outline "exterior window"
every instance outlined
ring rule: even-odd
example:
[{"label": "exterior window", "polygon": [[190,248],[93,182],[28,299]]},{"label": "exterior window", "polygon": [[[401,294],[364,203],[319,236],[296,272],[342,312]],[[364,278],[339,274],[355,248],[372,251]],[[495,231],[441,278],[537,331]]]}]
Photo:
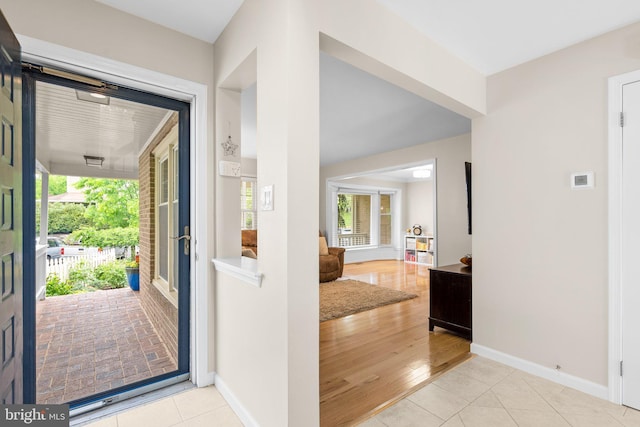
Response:
[{"label": "exterior window", "polygon": [[336,207],[334,211],[337,217],[333,219],[337,227],[332,237],[332,244],[345,248],[392,246],[393,242],[393,218],[392,214],[393,194],[370,190],[358,190],[358,192],[337,192]]},{"label": "exterior window", "polygon": [[250,230],[257,229],[257,213],[256,190],[256,179],[243,177],[241,181],[241,228]]},{"label": "exterior window", "polygon": [[178,241],[171,238],[182,234],[178,229],[178,203],[179,199],[178,188],[178,150],[177,127],[175,127],[156,148],[153,153],[155,160],[156,173],[155,182],[156,195],[155,200],[156,221],[155,230],[156,241],[154,282],[161,291],[170,295],[177,302],[178,278],[178,258],[177,253],[179,246]]},{"label": "exterior window", "polygon": [[343,247],[360,246],[367,246],[371,244],[371,195],[340,193],[338,195],[338,244]]},{"label": "exterior window", "polygon": [[157,257],[158,277],[168,283],[169,279],[168,272],[168,237],[169,225],[168,182],[169,160],[167,156],[159,161],[158,173],[159,189],[157,211],[158,251]]},{"label": "exterior window", "polygon": [[380,194],[380,210],[379,233],[379,245],[384,246],[392,245],[392,194]]}]

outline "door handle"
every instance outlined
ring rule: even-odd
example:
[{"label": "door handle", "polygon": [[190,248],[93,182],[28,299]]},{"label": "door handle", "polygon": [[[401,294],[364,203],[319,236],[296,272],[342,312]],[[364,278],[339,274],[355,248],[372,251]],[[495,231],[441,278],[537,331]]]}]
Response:
[{"label": "door handle", "polygon": [[185,255],[189,255],[190,249],[190,240],[191,238],[189,233],[190,231],[189,226],[185,226],[184,229],[184,233],[182,236],[170,237],[170,238],[174,240],[179,241],[184,239],[184,253]]}]

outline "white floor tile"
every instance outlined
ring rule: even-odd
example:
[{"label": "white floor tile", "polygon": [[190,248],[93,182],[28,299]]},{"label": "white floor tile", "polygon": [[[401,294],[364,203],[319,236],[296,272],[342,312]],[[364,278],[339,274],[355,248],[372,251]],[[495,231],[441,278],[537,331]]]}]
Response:
[{"label": "white floor tile", "polygon": [[470,403],[452,393],[441,388],[434,384],[430,384],[407,397],[407,399],[427,410],[445,421],[468,405]]},{"label": "white floor tile", "polygon": [[448,421],[441,426],[442,427],[465,427],[459,415],[454,415],[456,416],[451,417]]},{"label": "white floor tile", "polygon": [[173,400],[183,420],[187,420],[226,405],[227,403],[217,390],[212,386],[211,387],[195,388],[173,396]]},{"label": "white floor tile", "polygon": [[626,408],[625,412],[622,414],[614,417],[626,427],[640,427],[640,411],[630,408]]},{"label": "white floor tile", "polygon": [[547,427],[570,427],[570,425],[561,415],[554,411],[551,412],[545,411],[525,410],[519,409],[508,409],[509,413],[516,422],[519,427],[538,427],[542,426]]},{"label": "white floor tile", "polygon": [[514,371],[514,369],[496,362],[480,357],[476,357],[471,360],[462,364],[456,368],[456,372],[467,375],[475,379],[491,386],[496,384],[501,381]]},{"label": "white floor tile", "polygon": [[620,427],[624,426],[610,415],[605,413],[603,414],[561,414],[568,422],[572,427]]},{"label": "white floor tile", "polygon": [[117,420],[115,416],[111,416],[113,417],[104,418],[93,422],[89,424],[86,424],[86,427],[118,427],[118,425]]},{"label": "white floor tile", "polygon": [[397,427],[440,427],[445,421],[441,419],[415,404],[405,399],[377,415],[376,419],[388,426]]},{"label": "white floor tile", "polygon": [[461,411],[459,415],[465,427],[517,427],[517,425],[505,409],[474,407],[470,406]]},{"label": "white floor tile", "polygon": [[491,408],[504,408],[504,407],[493,391],[489,390],[479,397],[469,405],[471,406]]},{"label": "white floor tile", "polygon": [[387,425],[381,422],[378,418],[374,417],[360,424],[358,424],[358,427],[388,427]]},{"label": "white floor tile", "polygon": [[516,380],[505,380],[495,385],[492,389],[493,392],[507,410],[512,409],[522,409],[539,411],[554,412],[554,409],[526,382],[521,377]]},{"label": "white floor tile", "polygon": [[182,420],[177,408],[171,398],[168,398],[130,410],[117,415],[118,427],[138,427],[151,425],[155,427],[169,427],[181,422]]},{"label": "white floor tile", "polygon": [[473,401],[488,390],[491,386],[482,382],[460,372],[456,368],[436,380],[432,383],[434,384],[450,392],[451,392],[468,401]]},{"label": "white floor tile", "polygon": [[243,425],[228,405],[223,406],[190,419],[179,424],[175,427],[243,427]]}]

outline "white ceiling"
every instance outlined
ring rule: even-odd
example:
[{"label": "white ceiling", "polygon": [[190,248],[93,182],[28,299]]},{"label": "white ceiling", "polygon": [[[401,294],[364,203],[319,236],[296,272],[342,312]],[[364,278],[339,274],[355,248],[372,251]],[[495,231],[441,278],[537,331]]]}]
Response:
[{"label": "white ceiling", "polygon": [[492,74],[640,20],[640,0],[538,0],[534,1],[490,0],[475,1],[463,0],[377,0],[429,37],[485,75]]},{"label": "white ceiling", "polygon": [[[429,37],[484,74],[488,75],[617,28],[640,20],[640,0],[539,0],[535,1],[489,0],[478,2],[458,0],[377,0]],[[321,116],[320,131],[321,161],[323,165],[397,149],[470,131],[468,120],[327,55],[321,53]],[[94,0],[205,41],[214,42],[241,5],[243,0]],[[130,169],[135,162],[118,157],[127,152],[135,152],[134,145],[144,138],[138,135],[138,141],[126,144],[120,139],[93,140],[100,152],[107,152],[114,164],[119,163]],[[51,135],[47,144],[64,144],[59,159],[52,159],[53,163],[68,161],[72,155],[79,155],[87,141],[88,135],[68,136],[68,128],[61,128],[56,143]],[[243,153],[255,157],[255,148],[250,148],[249,140],[255,140],[255,104],[252,114],[243,113],[249,120],[249,128],[243,124]],[[243,94],[243,105],[256,93],[252,93]],[[52,108],[61,108],[58,102],[49,101]],[[124,120],[130,127],[132,119],[125,116]],[[149,123],[146,131],[153,132]]]},{"label": "white ceiling", "polygon": [[[353,178],[361,178],[363,177],[375,180],[384,181],[392,181],[409,183],[414,182],[429,181],[433,179],[433,167],[434,163],[433,160],[429,160],[420,165],[408,167],[402,167],[395,169],[380,171],[375,171],[368,173],[361,174],[357,176],[338,179],[335,181],[348,181]],[[428,170],[430,175],[427,177],[418,177],[413,173],[418,170]]]},{"label": "white ceiling", "polygon": [[[320,53],[320,162],[322,166],[386,152],[463,134],[471,131],[470,120],[378,78],[326,54]],[[256,158],[256,84],[244,90],[241,96],[242,113],[241,140],[242,157]]]},{"label": "white ceiling", "polygon": [[[78,99],[75,90],[42,82],[36,82],[36,158],[51,174],[85,176],[105,176],[123,178],[137,178],[138,166],[138,154],[151,135],[155,132],[171,111],[164,109],[110,97],[109,105],[103,105]],[[103,168],[89,167],[85,165],[84,155],[104,157]]]},{"label": "white ceiling", "polygon": [[[410,24],[482,73],[489,75],[579,42],[640,20],[640,0],[538,0],[534,1],[490,0],[477,1],[463,0],[376,0],[403,18]],[[241,0],[97,0],[105,4],[202,40],[214,42],[241,5]]]},{"label": "white ceiling", "polygon": [[136,0],[94,0],[112,7],[191,36],[198,39],[212,43],[216,40],[243,2],[242,0]]}]

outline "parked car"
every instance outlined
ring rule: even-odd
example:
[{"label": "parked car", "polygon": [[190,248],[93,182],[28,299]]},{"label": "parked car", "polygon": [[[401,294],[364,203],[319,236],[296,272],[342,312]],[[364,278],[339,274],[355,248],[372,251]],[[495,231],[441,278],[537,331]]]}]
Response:
[{"label": "parked car", "polygon": [[[74,256],[80,256],[84,255],[88,253],[88,249],[83,246],[77,245],[64,245],[62,249],[62,255],[63,257]],[[95,248],[96,250],[97,252],[97,248]]]},{"label": "parked car", "polygon": [[48,236],[48,248],[47,253],[49,259],[54,258],[63,257],[78,256],[82,256],[89,253],[93,249],[97,252],[97,248],[87,248],[78,243],[71,244],[67,244],[63,238],[59,236]]},{"label": "parked car", "polygon": [[116,259],[125,259],[126,255],[126,249],[128,248],[122,247],[114,247],[115,255]]},{"label": "parked car", "polygon": [[48,245],[47,250],[47,259],[55,259],[59,258],[63,255],[64,249],[64,243],[60,239],[53,237],[48,237],[47,241]]}]

